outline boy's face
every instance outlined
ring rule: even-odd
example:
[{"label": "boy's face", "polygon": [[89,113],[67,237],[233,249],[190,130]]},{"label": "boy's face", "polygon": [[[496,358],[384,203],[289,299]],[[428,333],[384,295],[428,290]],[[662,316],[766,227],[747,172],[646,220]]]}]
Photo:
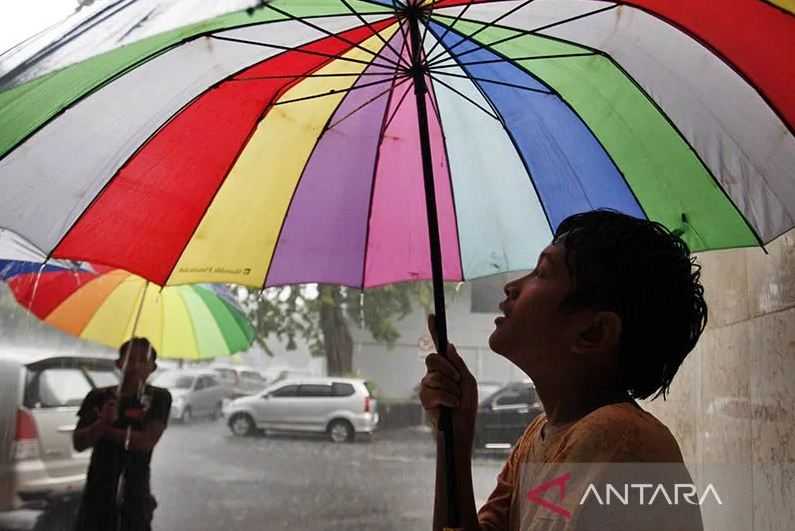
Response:
[{"label": "boy's face", "polygon": [[[121,358],[117,360],[116,364],[119,369],[124,371],[123,377],[129,381],[142,382],[146,380],[153,371],[155,367],[154,361],[151,358],[149,350],[146,346],[136,344]],[[125,365],[125,356],[126,358],[126,368]]]},{"label": "boy's face", "polygon": [[575,336],[575,330],[572,313],[561,310],[561,304],[573,288],[566,263],[565,248],[562,244],[550,244],[541,252],[535,269],[527,275],[505,285],[506,298],[499,306],[505,315],[496,319],[496,327],[489,339],[491,349],[506,357],[524,370],[560,363],[560,356],[566,352]]}]

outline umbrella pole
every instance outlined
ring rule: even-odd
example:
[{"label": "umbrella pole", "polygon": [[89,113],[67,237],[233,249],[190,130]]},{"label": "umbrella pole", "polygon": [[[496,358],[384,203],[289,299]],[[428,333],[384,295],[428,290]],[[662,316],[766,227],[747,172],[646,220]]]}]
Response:
[{"label": "umbrella pole", "polygon": [[[434,298],[436,333],[438,343],[437,347],[442,355],[446,355],[448,345],[440,235],[439,231],[435,195],[434,177],[426,101],[427,87],[425,75],[427,69],[423,62],[422,46],[419,26],[420,8],[406,9],[406,17],[409,23],[412,52],[411,71],[413,79],[417,110],[426,204],[428,222]],[[443,406],[440,412],[439,427],[443,437],[445,465],[445,496],[447,503],[447,512],[446,527],[456,529],[460,524],[460,516],[457,502],[453,436],[451,410]]]}]

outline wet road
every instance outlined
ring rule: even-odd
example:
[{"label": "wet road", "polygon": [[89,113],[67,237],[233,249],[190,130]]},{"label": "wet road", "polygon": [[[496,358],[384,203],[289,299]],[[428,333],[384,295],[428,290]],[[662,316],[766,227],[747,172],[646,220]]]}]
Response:
[{"label": "wet road", "polygon": [[[188,426],[171,424],[153,457],[153,491],[160,504],[155,513],[154,529],[158,531],[189,531],[311,529],[330,531],[428,531],[431,525],[434,461],[434,448],[429,434],[410,429],[378,433],[372,442],[333,444],[319,437],[285,436],[240,438],[232,436],[223,422],[198,421]],[[504,455],[476,457],[473,468],[476,500],[481,501],[488,496],[504,459]],[[50,526],[39,526],[42,531]]]},{"label": "wet road", "polygon": [[[171,427],[154,459],[153,488],[161,504],[156,513],[156,529],[179,531],[257,530],[300,529],[391,531],[430,530],[434,465],[434,447],[428,434],[410,430],[379,433],[372,442],[334,444],[319,438],[289,436],[242,438],[233,437],[222,423]],[[476,498],[486,498],[502,465],[500,458],[479,458],[474,467]]]}]

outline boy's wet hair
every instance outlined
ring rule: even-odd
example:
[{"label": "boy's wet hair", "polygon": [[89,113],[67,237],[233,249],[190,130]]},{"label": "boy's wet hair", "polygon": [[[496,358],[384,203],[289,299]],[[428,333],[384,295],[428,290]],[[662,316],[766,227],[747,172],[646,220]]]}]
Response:
[{"label": "boy's wet hair", "polygon": [[555,233],[555,242],[563,245],[566,250],[566,261],[574,288],[562,304],[569,308],[587,307],[599,311],[613,311],[622,319],[619,358],[619,366],[624,387],[633,398],[645,399],[656,392],[652,400],[662,393],[664,401],[673,378],[686,356],[695,346],[707,323],[708,311],[700,278],[700,267],[691,256],[687,244],[660,223],[639,219],[611,210],[598,210],[571,216],[562,221]]},{"label": "boy's wet hair", "polygon": [[157,352],[148,339],[144,337],[133,337],[122,344],[118,350],[118,358],[122,360],[127,352],[136,347],[149,350],[149,358],[152,363],[156,362],[157,356]]}]

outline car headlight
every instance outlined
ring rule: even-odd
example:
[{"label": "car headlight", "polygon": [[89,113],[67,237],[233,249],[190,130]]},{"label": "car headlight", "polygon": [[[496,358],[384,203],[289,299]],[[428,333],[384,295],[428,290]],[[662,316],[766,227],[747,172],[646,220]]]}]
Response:
[{"label": "car headlight", "polygon": [[181,408],[184,404],[184,398],[182,397],[178,397],[173,400],[173,405],[179,408]]}]

